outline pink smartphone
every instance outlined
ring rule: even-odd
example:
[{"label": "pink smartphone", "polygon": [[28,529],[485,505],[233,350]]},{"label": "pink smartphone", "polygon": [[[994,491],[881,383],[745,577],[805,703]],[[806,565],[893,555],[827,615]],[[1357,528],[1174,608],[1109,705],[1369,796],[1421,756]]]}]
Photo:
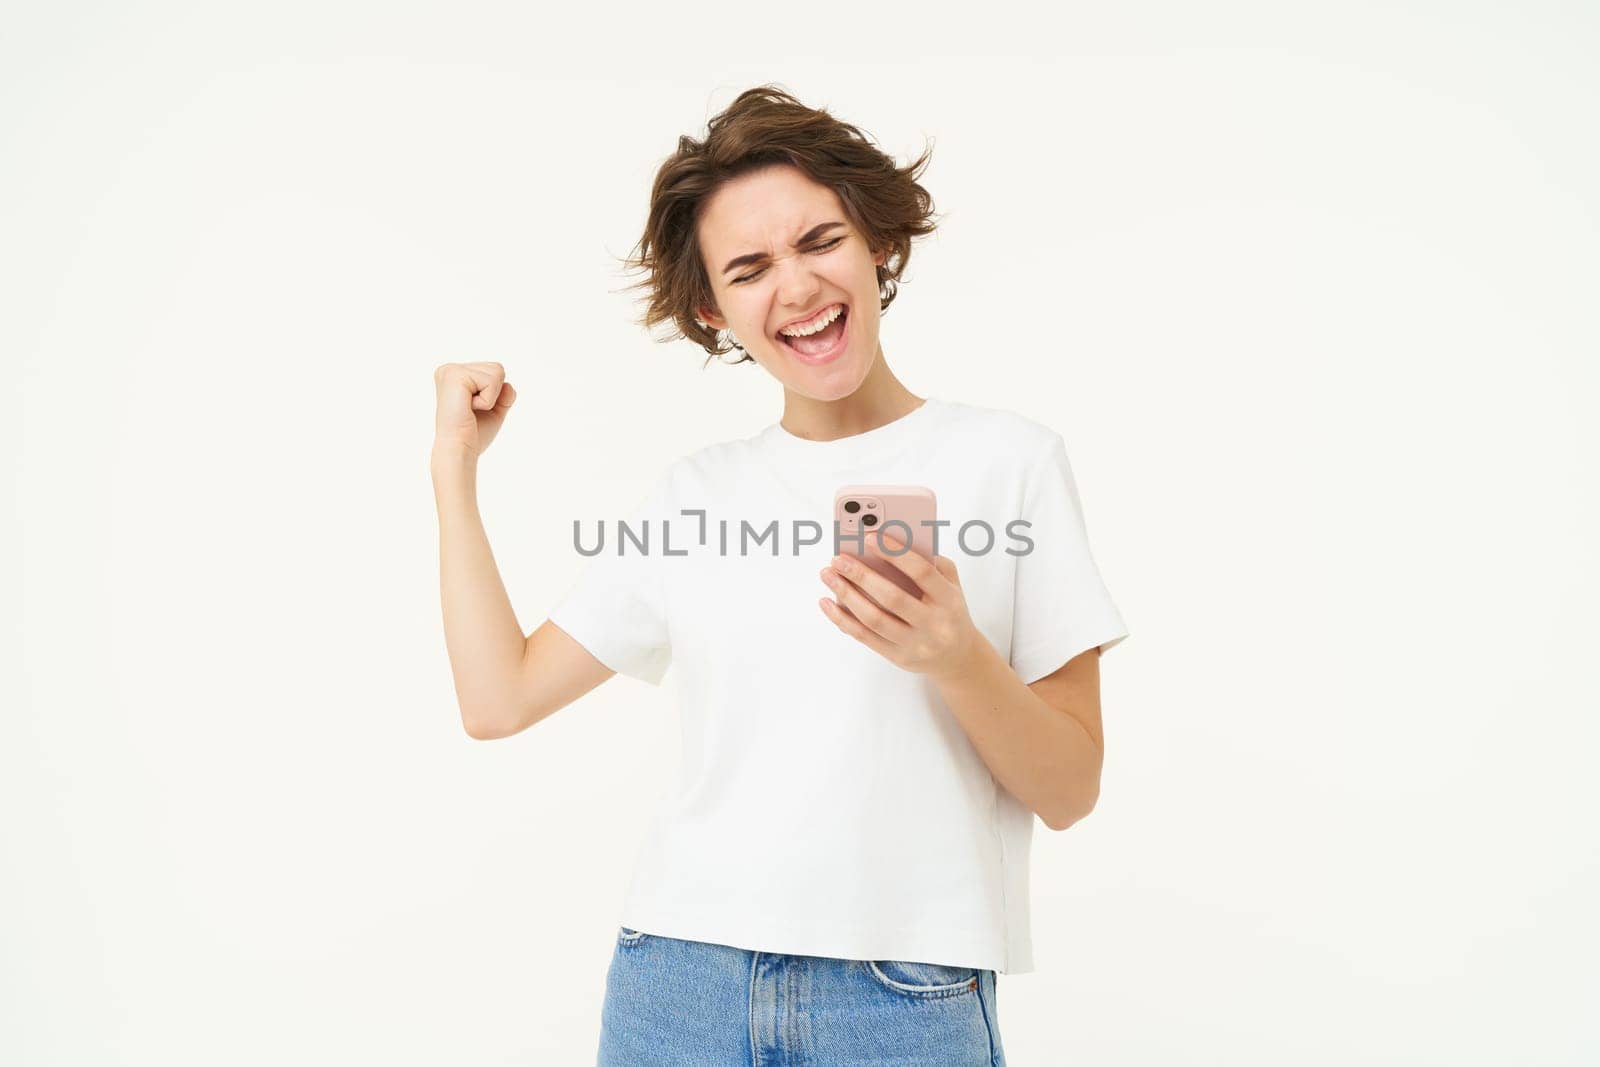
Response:
[{"label": "pink smartphone", "polygon": [[[862,558],[866,545],[858,546],[855,539],[859,533],[868,543],[877,544],[876,531],[886,529],[890,536],[909,543],[909,550],[932,559],[934,526],[930,525],[936,517],[936,497],[929,487],[913,485],[856,485],[845,485],[835,492],[834,519],[838,524],[840,553]],[[921,589],[889,560],[866,555],[862,562],[920,600]]]}]

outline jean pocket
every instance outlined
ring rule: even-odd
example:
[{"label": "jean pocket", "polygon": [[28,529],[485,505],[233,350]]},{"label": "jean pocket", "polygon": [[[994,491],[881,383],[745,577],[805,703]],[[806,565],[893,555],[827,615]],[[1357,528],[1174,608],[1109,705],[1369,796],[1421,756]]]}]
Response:
[{"label": "jean pocket", "polygon": [[648,935],[642,932],[622,926],[619,930],[617,939],[619,946],[632,946],[641,943]]},{"label": "jean pocket", "polygon": [[979,972],[976,968],[905,961],[885,960],[863,961],[867,970],[879,984],[898,994],[919,998],[935,998],[955,996],[973,992],[977,989]]}]

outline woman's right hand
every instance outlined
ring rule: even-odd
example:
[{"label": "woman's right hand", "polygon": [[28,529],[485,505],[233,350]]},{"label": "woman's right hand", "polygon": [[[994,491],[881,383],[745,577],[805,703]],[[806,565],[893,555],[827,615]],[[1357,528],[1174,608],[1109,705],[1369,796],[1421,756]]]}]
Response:
[{"label": "woman's right hand", "polygon": [[475,457],[483,454],[496,435],[517,395],[513,386],[505,380],[503,365],[496,362],[442,363],[434,372],[437,405],[435,448],[459,446]]}]

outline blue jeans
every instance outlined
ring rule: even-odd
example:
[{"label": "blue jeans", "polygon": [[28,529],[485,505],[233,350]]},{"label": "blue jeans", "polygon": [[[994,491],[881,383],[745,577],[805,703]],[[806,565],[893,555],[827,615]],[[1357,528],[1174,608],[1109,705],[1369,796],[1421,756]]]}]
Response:
[{"label": "blue jeans", "polygon": [[865,961],[760,952],[645,933],[621,927],[606,980],[598,1058],[599,1067],[654,1065],[713,1067],[792,1065],[904,1064],[922,1067],[1005,1067],[996,1013],[996,973],[992,970],[902,961]]}]

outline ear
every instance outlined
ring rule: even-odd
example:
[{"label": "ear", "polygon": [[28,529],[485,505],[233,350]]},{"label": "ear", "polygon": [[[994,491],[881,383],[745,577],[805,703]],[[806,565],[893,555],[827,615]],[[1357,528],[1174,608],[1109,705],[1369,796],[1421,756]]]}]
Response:
[{"label": "ear", "polygon": [[886,248],[876,253],[872,257],[875,265],[882,268],[885,264],[890,250]]},{"label": "ear", "polygon": [[715,330],[722,330],[727,328],[727,324],[724,318],[707,308],[698,306],[695,311],[697,317],[708,326]]}]

